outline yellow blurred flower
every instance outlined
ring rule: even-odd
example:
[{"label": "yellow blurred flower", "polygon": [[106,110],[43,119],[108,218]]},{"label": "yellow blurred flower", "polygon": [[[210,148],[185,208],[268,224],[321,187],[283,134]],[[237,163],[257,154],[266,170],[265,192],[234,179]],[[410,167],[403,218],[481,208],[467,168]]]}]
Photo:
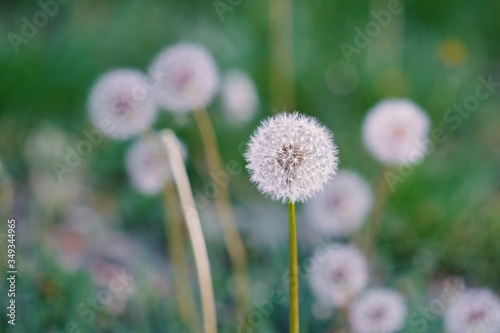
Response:
[{"label": "yellow blurred flower", "polygon": [[438,47],[438,54],[439,58],[443,63],[445,65],[449,67],[453,67],[462,65],[465,63],[467,56],[467,49],[464,43],[457,39],[447,39],[440,43]]}]

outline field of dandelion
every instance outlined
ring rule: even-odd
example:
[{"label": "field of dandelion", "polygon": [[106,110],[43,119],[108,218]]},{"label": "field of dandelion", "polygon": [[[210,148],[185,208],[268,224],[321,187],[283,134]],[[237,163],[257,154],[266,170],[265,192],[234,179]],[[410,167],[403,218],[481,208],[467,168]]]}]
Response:
[{"label": "field of dandelion", "polygon": [[[288,332],[289,229],[286,205],[262,194],[252,182],[244,155],[251,137],[263,119],[294,110],[315,118],[332,133],[338,152],[338,173],[325,194],[296,205],[299,272],[300,326],[302,332],[370,332],[371,322],[391,315],[380,332],[467,332],[467,324],[481,332],[496,333],[500,328],[500,304],[490,292],[500,296],[500,109],[500,5],[492,1],[409,1],[315,2],[223,0],[219,1],[6,1],[0,3],[0,278],[0,332],[202,332],[203,324],[197,270],[186,227],[180,231],[185,257],[181,264],[172,220],[182,211],[169,204],[168,174],[158,175],[138,162],[143,157],[140,145],[154,132],[171,129],[179,141],[202,229],[209,259],[219,332]],[[126,128],[124,122],[104,137],[93,116],[92,95],[104,74],[124,68],[155,77],[153,67],[165,48],[178,45],[203,47],[214,61],[221,81],[199,104],[207,109],[196,116],[175,99],[172,110],[143,102],[156,90],[155,79],[137,85],[142,110],[149,108],[152,125]],[[425,137],[413,162],[383,167],[375,138],[367,140],[366,115],[384,100],[397,100],[423,117],[410,118],[409,128],[421,127]],[[237,270],[238,239],[221,229],[220,198],[228,193],[248,263],[249,287],[242,289]],[[346,271],[353,285],[343,286],[317,276],[330,266],[311,259],[332,247],[338,258],[360,268]],[[373,307],[382,301],[394,300],[384,313],[358,310],[371,292]],[[215,153],[206,119],[211,119],[222,163],[216,173],[211,166]],[[371,251],[366,252],[369,221],[380,219],[381,224]],[[277,165],[288,170],[301,167],[301,158],[290,161],[277,159]],[[136,72],[120,72],[117,81],[134,81]],[[251,306],[242,311],[238,297],[251,296]],[[292,143],[284,150],[294,156],[300,153]],[[376,294],[377,288],[390,289],[392,294]],[[273,132],[285,137],[295,130]],[[14,317],[10,316],[12,299],[15,303]],[[467,290],[489,291],[467,294]]]}]

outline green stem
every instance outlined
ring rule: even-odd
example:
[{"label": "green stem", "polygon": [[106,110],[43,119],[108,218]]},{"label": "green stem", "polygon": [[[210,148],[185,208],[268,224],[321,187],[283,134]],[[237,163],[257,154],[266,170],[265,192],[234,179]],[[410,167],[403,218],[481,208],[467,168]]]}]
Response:
[{"label": "green stem", "polygon": [[369,262],[372,261],[374,256],[375,247],[378,235],[381,228],[382,221],[384,214],[384,210],[389,193],[389,188],[387,180],[385,178],[386,173],[391,171],[391,167],[384,166],[381,170],[378,177],[375,190],[375,201],[373,209],[368,219],[364,239],[364,252]]},{"label": "green stem", "polygon": [[289,220],[289,252],[290,250],[289,259],[290,281],[289,289],[290,299],[289,320],[290,318],[290,333],[299,333],[299,304],[298,287],[299,283],[298,278],[298,265],[297,242],[295,215],[295,206],[293,202],[289,202],[288,206]]},{"label": "green stem", "polygon": [[343,332],[345,333],[349,333],[351,332],[350,329],[349,312],[350,304],[348,304],[340,309],[342,315],[343,323],[343,328],[344,328]]}]

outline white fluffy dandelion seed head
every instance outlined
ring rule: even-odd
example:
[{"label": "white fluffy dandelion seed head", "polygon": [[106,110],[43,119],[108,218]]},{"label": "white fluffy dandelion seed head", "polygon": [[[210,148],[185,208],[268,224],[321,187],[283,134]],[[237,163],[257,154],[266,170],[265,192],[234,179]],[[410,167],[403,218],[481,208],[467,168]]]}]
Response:
[{"label": "white fluffy dandelion seed head", "polygon": [[426,152],[426,142],[428,135],[430,125],[428,117],[422,109],[411,101],[403,99],[392,99],[383,101],[374,106],[369,112],[364,121],[363,128],[363,136],[366,147],[375,158],[381,162],[388,165],[403,165],[417,162],[423,158]]},{"label": "white fluffy dandelion seed head", "polygon": [[457,297],[450,305],[445,314],[444,320],[446,332],[451,333],[495,333],[500,332],[500,299],[488,289],[478,289],[469,289]]},{"label": "white fluffy dandelion seed head", "polygon": [[255,115],[258,105],[258,96],[253,82],[247,74],[238,70],[231,70],[224,76],[221,90],[224,109],[229,118],[236,123],[243,123],[248,121]]},{"label": "white fluffy dandelion seed head", "polygon": [[305,116],[296,112],[291,114],[285,113],[266,119],[251,137],[245,157],[247,161],[247,168],[251,176],[251,181],[255,183],[260,191],[265,194],[270,195],[273,200],[281,200],[284,204],[288,199],[292,202],[303,202],[322,191],[326,184],[336,173],[338,161],[336,147],[333,142],[331,132],[325,127],[319,124],[315,118]]},{"label": "white fluffy dandelion seed head", "polygon": [[368,291],[358,299],[355,302],[351,308],[350,317],[350,323],[352,328],[355,333],[370,333],[374,332],[381,333],[391,333],[399,331],[403,328],[407,314],[407,309],[404,298],[398,292],[384,288],[376,288]]},{"label": "white fluffy dandelion seed head", "polygon": [[126,167],[133,186],[142,193],[148,195],[155,195],[159,193],[170,179],[170,175],[167,157],[161,142],[157,136],[149,136],[140,139],[133,143],[129,149],[126,156]]},{"label": "white fluffy dandelion seed head", "polygon": [[117,69],[103,75],[96,83],[93,87],[89,96],[88,105],[91,121],[96,128],[100,129],[103,134],[113,139],[127,139],[149,129],[154,121],[157,114],[157,109],[151,95],[144,86],[145,82],[145,77],[140,71],[128,69]]},{"label": "white fluffy dandelion seed head", "polygon": [[180,43],[167,48],[159,54],[153,62],[151,68],[151,74],[154,80],[157,84],[155,91],[157,103],[168,110],[176,112],[184,112],[206,107],[212,100],[219,87],[219,76],[217,67],[212,57],[206,49],[196,44],[184,43]]},{"label": "white fluffy dandelion seed head", "polygon": [[326,305],[330,304],[337,307],[341,307],[346,305],[368,284],[368,268],[366,260],[360,251],[352,245],[334,244],[315,252],[309,276],[309,283],[312,290],[319,302]]},{"label": "white fluffy dandelion seed head", "polygon": [[334,236],[346,236],[357,230],[362,224],[366,218],[371,208],[373,200],[372,192],[368,183],[355,172],[346,170],[341,170],[332,182],[326,187],[325,191],[309,202],[306,206],[306,212],[314,229],[322,233]]}]

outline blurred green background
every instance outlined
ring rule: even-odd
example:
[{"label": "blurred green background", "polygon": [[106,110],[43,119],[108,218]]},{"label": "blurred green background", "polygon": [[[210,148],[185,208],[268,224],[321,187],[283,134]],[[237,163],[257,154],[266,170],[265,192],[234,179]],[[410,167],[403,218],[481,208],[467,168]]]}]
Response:
[{"label": "blurred green background", "polygon": [[[469,286],[487,286],[500,293],[500,98],[499,87],[475,111],[459,117],[460,125],[446,120],[448,109],[474,95],[480,76],[500,83],[500,2],[487,0],[469,1],[404,1],[402,14],[393,15],[388,25],[347,61],[340,46],[345,42],[355,46],[356,26],[362,30],[373,18],[369,11],[387,9],[388,1],[294,1],[293,17],[294,101],[273,105],[270,87],[269,1],[223,1],[230,8],[221,19],[212,1],[119,1],[75,0],[59,6],[58,12],[15,52],[8,33],[22,34],[23,16],[30,20],[43,8],[37,1],[0,1],[0,158],[2,162],[2,220],[14,215],[18,225],[17,326],[7,325],[6,279],[2,279],[0,328],[1,332],[118,332],[185,332],[176,312],[165,241],[161,198],[144,197],[131,187],[124,169],[124,154],[131,142],[103,140],[63,182],[58,182],[50,164],[55,160],[64,158],[67,145],[73,147],[84,138],[82,131],[91,129],[85,104],[91,86],[102,73],[122,66],[146,70],[154,56],[165,47],[180,41],[196,41],[211,51],[222,73],[234,67],[244,70],[253,78],[260,98],[260,108],[254,120],[238,127],[225,120],[218,97],[210,107],[223,159],[244,165],[241,148],[262,118],[272,115],[274,110],[295,109],[316,117],[334,132],[342,167],[357,171],[373,184],[381,166],[366,152],[361,139],[361,123],[368,109],[384,97],[409,97],[429,112],[433,128],[443,128],[447,138],[391,193],[385,212],[373,282],[393,286],[406,293],[411,314],[434,298],[433,286],[447,276],[463,276]],[[264,301],[275,288],[284,289],[281,278],[288,266],[286,208],[261,196],[248,180],[246,171],[231,178],[230,188],[238,218],[253,220],[240,222],[249,257],[254,301]],[[82,266],[67,268],[54,252],[99,252],[102,245],[104,253],[117,251],[135,278],[133,294],[112,310],[95,310],[95,316],[83,315],[78,306],[99,294],[92,271],[95,264],[81,258]],[[231,294],[230,264],[210,207],[200,211],[207,233],[221,333],[238,331]],[[161,111],[154,128],[172,127],[189,148],[188,170],[193,188],[202,191],[206,183],[203,148],[192,116],[174,116]],[[311,310],[314,300],[305,280],[301,282],[301,322],[304,332],[326,332],[338,318],[321,320],[314,317]],[[258,326],[257,332],[286,332],[287,304],[282,304]],[[311,255],[315,237],[299,214],[300,261]],[[70,219],[73,225],[105,225],[110,236],[89,229],[90,242],[61,229]],[[1,256],[3,276],[6,257],[5,225],[2,221]],[[430,320],[426,332],[442,332],[441,319]],[[419,327],[407,322],[406,332],[420,332]],[[8,188],[13,188],[13,213],[10,209]],[[50,246],[63,242],[63,250]],[[158,283],[164,287],[164,294],[159,292]]]}]

